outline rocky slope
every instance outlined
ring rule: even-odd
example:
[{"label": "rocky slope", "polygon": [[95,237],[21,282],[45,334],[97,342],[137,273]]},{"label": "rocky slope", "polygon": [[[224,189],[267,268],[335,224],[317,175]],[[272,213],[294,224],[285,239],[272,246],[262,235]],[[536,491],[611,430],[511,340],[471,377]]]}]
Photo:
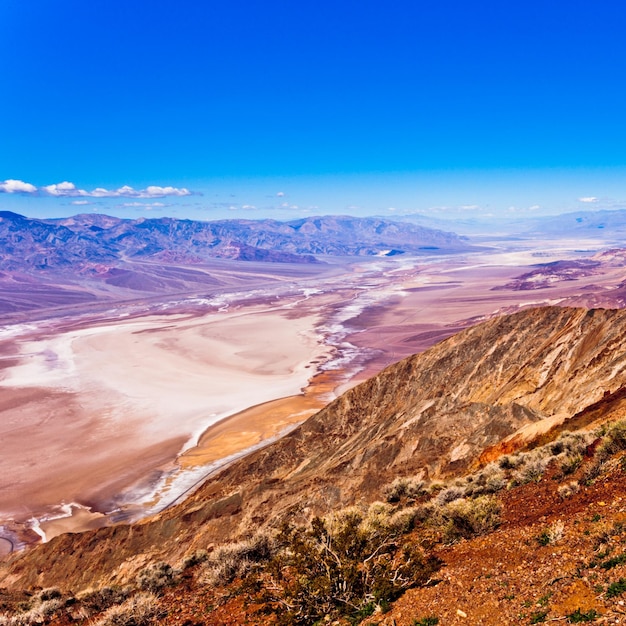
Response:
[{"label": "rocky slope", "polygon": [[480,455],[508,438],[511,448],[521,447],[552,427],[595,409],[595,423],[621,408],[626,384],[624,337],[626,333],[626,311],[573,309],[550,307],[530,310],[492,320],[466,330],[422,353],[404,360],[348,392],[279,441],[231,465],[206,482],[188,500],[134,526],[120,525],[77,536],[64,535],[24,554],[13,556],[2,570],[1,584],[84,587],[106,578],[121,583],[151,559],[175,561],[190,551],[250,533],[252,529],[278,525],[282,519],[303,520],[354,503],[365,503],[379,498],[383,486],[399,476],[416,475],[431,479],[459,475],[476,466]]}]

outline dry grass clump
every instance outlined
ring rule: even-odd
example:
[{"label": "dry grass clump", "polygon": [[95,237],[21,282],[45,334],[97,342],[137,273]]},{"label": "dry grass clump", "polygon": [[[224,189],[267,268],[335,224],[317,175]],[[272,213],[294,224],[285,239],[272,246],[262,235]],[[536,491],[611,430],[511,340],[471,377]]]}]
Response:
[{"label": "dry grass clump", "polygon": [[146,626],[155,617],[159,616],[158,601],[156,594],[148,592],[143,592],[131,597],[121,604],[110,607],[101,618],[96,622],[94,626]]},{"label": "dry grass clump", "polygon": [[383,489],[383,493],[388,503],[393,503],[398,502],[404,498],[411,500],[415,500],[427,493],[427,487],[426,482],[415,477],[398,477]]},{"label": "dry grass clump", "polygon": [[186,570],[200,564],[205,562],[208,558],[209,552],[204,549],[200,549],[186,556],[183,560],[181,564],[181,570],[185,571]]},{"label": "dry grass clump", "polygon": [[173,585],[176,579],[176,574],[172,567],[167,563],[162,561],[151,564],[139,572],[136,578],[137,585],[141,590],[156,593],[165,587]]},{"label": "dry grass clump", "polygon": [[571,497],[577,493],[580,489],[580,484],[576,481],[572,481],[562,485],[558,487],[558,493],[560,497],[564,500]]},{"label": "dry grass clump", "polygon": [[103,611],[114,605],[122,603],[127,598],[130,593],[129,587],[124,589],[106,586],[98,589],[87,589],[78,594],[76,598],[82,607],[90,614],[95,614]]},{"label": "dry grass clump", "polygon": [[508,481],[506,473],[498,463],[490,463],[479,472],[467,478],[467,486],[465,492],[465,496],[475,496],[495,493],[503,489],[508,485]]},{"label": "dry grass clump", "polygon": [[445,488],[438,493],[434,499],[435,505],[442,506],[446,504],[465,497],[466,493],[466,489],[462,486],[452,485],[452,486]]},{"label": "dry grass clump", "polygon": [[218,547],[208,557],[205,564],[202,579],[204,583],[215,585],[225,585],[237,578],[244,577],[255,569],[258,564],[268,561],[273,555],[275,548],[275,541],[268,533],[259,532],[249,539],[239,542]]},{"label": "dry grass clump", "polygon": [[532,453],[527,454],[523,462],[512,474],[512,480],[515,485],[523,485],[532,482],[538,482],[541,478],[546,470],[551,460],[547,453],[542,450],[543,454],[539,452],[542,449],[538,449]]},{"label": "dry grass clump", "polygon": [[460,538],[467,538],[494,530],[499,525],[501,506],[497,499],[493,496],[483,495],[473,499],[466,498],[455,500],[440,507],[436,507],[427,522],[442,531],[445,539],[451,541]]},{"label": "dry grass clump", "polygon": [[610,425],[603,434],[603,440],[595,455],[599,462],[605,462],[607,459],[621,451],[626,449],[626,420],[621,420]]},{"label": "dry grass clump", "polygon": [[29,626],[49,623],[53,616],[66,605],[59,590],[55,588],[41,590],[33,596],[31,603],[31,607],[23,612],[12,615],[5,614],[0,616],[0,626]]}]

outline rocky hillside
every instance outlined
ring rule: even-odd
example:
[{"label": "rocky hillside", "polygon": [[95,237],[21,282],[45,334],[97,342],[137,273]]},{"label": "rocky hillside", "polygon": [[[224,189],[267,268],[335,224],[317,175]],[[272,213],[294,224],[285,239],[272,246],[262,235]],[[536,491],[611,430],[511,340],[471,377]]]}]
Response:
[{"label": "rocky hillside", "polygon": [[410,476],[429,481],[454,477],[478,467],[480,455],[510,441],[498,454],[519,448],[562,423],[583,424],[600,421],[622,407],[626,378],[623,339],[626,333],[626,311],[573,309],[548,307],[497,318],[457,334],[423,353],[401,361],[340,397],[283,439],[229,466],[204,484],[188,500],[134,526],[120,525],[76,536],[67,534],[22,555],[14,555],[4,567],[0,584],[85,587],[106,579],[120,584],[151,560],[177,561],[195,550],[249,534],[254,529],[277,527],[282,520],[303,521],[351,504],[360,505],[378,499],[384,486],[399,477]]}]

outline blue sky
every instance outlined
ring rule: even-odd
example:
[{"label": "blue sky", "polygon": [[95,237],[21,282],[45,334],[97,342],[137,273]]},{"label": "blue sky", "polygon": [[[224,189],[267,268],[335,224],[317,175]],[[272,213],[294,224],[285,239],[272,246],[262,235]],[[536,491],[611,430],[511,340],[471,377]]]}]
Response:
[{"label": "blue sky", "polygon": [[353,2],[164,0],[3,0],[0,4],[0,59],[3,70],[0,104],[0,207],[35,216],[56,216],[96,210],[117,215],[172,215],[205,219],[230,217],[285,218],[317,213],[398,214],[418,211],[435,215],[505,215],[626,206],[626,37],[626,4],[616,1],[429,1]]}]

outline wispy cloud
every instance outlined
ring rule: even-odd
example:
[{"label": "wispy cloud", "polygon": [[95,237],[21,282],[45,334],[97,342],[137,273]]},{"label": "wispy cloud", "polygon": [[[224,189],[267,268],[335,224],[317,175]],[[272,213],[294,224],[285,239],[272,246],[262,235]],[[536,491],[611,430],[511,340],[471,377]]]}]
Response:
[{"label": "wispy cloud", "polygon": [[71,202],[72,205],[76,205],[80,206],[83,205],[87,205],[91,204],[90,201],[86,200],[75,200]]},{"label": "wispy cloud", "polygon": [[578,198],[579,203],[580,202],[587,203],[597,203],[599,200],[599,198],[593,196],[589,196],[587,197],[582,197]]},{"label": "wispy cloud", "polygon": [[37,189],[34,185],[18,180],[12,179],[8,179],[0,183],[0,193],[33,193],[37,191]]},{"label": "wispy cloud", "polygon": [[118,206],[123,207],[129,207],[144,208],[148,209],[165,207],[170,205],[160,202],[147,203],[143,202],[126,202],[128,203],[123,203]]},{"label": "wispy cloud", "polygon": [[150,185],[143,189],[136,189],[127,185],[114,189],[107,189],[99,186],[91,191],[79,188],[73,183],[68,181],[47,185],[39,188],[29,183],[18,180],[8,179],[0,184],[0,193],[22,193],[33,194],[38,193],[55,197],[75,197],[108,198],[122,197],[133,198],[148,198],[179,197],[193,195],[188,188],[178,188],[171,186]]}]

